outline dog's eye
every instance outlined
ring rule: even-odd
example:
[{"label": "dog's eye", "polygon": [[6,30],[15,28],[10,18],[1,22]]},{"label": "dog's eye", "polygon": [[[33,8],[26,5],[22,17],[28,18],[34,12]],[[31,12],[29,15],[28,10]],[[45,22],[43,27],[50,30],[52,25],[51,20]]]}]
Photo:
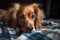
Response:
[{"label": "dog's eye", "polygon": [[22,15],[21,14],[20,19],[25,19],[24,15]]},{"label": "dog's eye", "polygon": [[36,20],[35,19],[35,15],[32,15],[32,19]]}]

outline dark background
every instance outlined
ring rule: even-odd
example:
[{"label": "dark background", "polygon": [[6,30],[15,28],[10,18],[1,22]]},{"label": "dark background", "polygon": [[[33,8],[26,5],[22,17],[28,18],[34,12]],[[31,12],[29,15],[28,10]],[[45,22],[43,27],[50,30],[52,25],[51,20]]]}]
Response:
[{"label": "dark background", "polygon": [[37,3],[41,4],[42,7],[45,13],[47,19],[60,19],[60,13],[59,15],[60,11],[59,12],[60,7],[59,0],[0,0],[0,9],[8,9],[10,4],[14,2],[19,2],[21,4],[28,4],[33,3]]}]

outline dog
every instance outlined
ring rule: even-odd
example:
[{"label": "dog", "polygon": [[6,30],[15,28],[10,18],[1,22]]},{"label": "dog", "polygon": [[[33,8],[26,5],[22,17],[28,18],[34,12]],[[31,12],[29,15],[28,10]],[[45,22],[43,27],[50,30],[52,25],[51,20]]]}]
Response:
[{"label": "dog", "polygon": [[[45,15],[43,11],[41,8],[39,8],[39,4],[36,3],[30,4],[29,5],[21,5],[19,4],[19,6],[15,5],[15,8],[10,9],[15,14],[13,15],[17,22],[18,26],[19,29],[22,30],[23,32],[31,32],[31,31],[35,31],[36,29],[39,29],[39,28],[47,28],[50,25],[44,26],[42,25],[42,22],[45,17]],[[13,23],[15,23],[14,21]],[[14,10],[15,10],[15,11]],[[14,11],[14,12],[13,11]],[[17,18],[16,17],[17,17]]]},{"label": "dog", "polygon": [[45,15],[42,9],[40,7],[39,9],[39,4],[35,3],[27,5],[20,5],[19,3],[15,3],[13,7],[11,9],[10,7],[8,11],[6,10],[1,10],[0,8],[0,15],[1,13],[0,17],[0,21],[4,23],[8,22],[6,23],[8,23],[10,27],[15,28],[17,27],[24,32],[31,32],[36,30],[37,29],[42,28],[46,28],[50,25],[44,26],[41,24],[43,20],[45,17]]}]

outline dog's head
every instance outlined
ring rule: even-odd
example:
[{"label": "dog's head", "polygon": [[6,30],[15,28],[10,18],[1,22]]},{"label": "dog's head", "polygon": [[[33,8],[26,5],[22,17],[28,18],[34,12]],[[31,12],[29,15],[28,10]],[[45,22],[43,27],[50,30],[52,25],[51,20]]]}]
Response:
[{"label": "dog's head", "polygon": [[[29,32],[33,31],[37,28],[40,28],[41,27],[41,23],[44,18],[44,15],[42,10],[40,9],[39,8],[39,4],[33,3],[34,4],[20,6],[18,7],[17,5],[16,8],[13,10],[17,10],[13,12],[15,13],[12,14],[16,14],[12,16],[14,16],[14,18],[16,18],[17,22],[18,25],[20,29],[21,30],[25,32]],[[19,8],[18,9],[18,10],[15,9]],[[16,17],[15,16],[16,15]]]}]

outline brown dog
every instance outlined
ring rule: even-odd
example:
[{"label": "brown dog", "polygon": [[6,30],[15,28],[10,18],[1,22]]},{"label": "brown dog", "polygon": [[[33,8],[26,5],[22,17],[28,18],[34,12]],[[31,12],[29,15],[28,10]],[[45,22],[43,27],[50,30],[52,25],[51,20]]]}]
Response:
[{"label": "brown dog", "polygon": [[[42,9],[39,9],[39,4],[34,3],[29,5],[25,5],[21,6],[20,4],[19,9],[17,5],[17,7],[18,9],[16,13],[17,17],[16,15],[17,19],[17,23],[19,28],[24,32],[36,31],[34,30],[40,28],[45,28],[49,26],[42,26],[42,23],[41,25],[43,18],[44,20],[45,16],[44,13]],[[14,10],[15,10],[15,9],[14,8]]]},{"label": "brown dog", "polygon": [[[7,22],[9,19],[9,25],[12,27],[16,28],[17,27],[21,30],[24,32],[28,32],[35,31],[35,29],[41,28],[45,28],[49,26],[42,26],[42,24],[41,24],[43,19],[44,19],[45,16],[43,10],[39,8],[39,4],[33,3],[34,4],[26,5],[22,5],[22,6],[19,4],[15,4],[13,8],[12,6],[11,10],[10,8],[9,11],[3,11],[5,10],[1,11],[0,9],[0,15],[1,13],[0,20],[2,21]],[[1,20],[1,19],[2,19],[3,20]],[[17,25],[18,25],[19,26],[17,26]]]}]

